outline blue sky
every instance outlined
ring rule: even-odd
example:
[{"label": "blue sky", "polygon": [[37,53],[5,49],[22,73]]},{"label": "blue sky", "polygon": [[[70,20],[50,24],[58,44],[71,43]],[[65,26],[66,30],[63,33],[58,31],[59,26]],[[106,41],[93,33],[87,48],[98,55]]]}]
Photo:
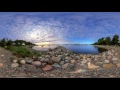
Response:
[{"label": "blue sky", "polygon": [[8,38],[13,40],[20,39],[28,41],[35,43],[46,42],[57,44],[77,43],[80,44],[90,44],[95,42],[99,39],[98,38],[110,36],[111,37],[113,37],[113,35],[118,34],[120,37],[120,13],[118,12],[0,12],[0,39],[4,38]]}]

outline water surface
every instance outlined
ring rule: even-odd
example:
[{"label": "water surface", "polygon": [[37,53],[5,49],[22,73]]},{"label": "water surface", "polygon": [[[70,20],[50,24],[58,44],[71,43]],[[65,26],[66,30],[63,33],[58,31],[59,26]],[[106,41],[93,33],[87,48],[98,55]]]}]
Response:
[{"label": "water surface", "polygon": [[34,50],[43,51],[47,51],[49,49],[53,49],[57,47],[58,46],[62,46],[70,50],[75,53],[84,54],[98,54],[104,51],[106,51],[106,49],[99,48],[92,45],[83,45],[77,44],[79,45],[69,44],[65,44],[67,45],[64,44],[62,45],[50,45],[38,46],[34,46],[33,48]]}]

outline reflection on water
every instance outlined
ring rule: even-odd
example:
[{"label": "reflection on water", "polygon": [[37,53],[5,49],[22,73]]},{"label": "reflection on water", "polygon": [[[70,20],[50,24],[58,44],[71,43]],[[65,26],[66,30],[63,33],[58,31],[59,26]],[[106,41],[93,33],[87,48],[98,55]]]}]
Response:
[{"label": "reflection on water", "polygon": [[76,45],[68,44],[70,45],[49,45],[35,46],[33,48],[34,50],[45,51],[47,51],[49,49],[53,49],[57,47],[58,46],[62,46],[70,50],[75,53],[84,54],[97,54],[107,50],[100,48],[90,45],[78,45],[80,44]]}]

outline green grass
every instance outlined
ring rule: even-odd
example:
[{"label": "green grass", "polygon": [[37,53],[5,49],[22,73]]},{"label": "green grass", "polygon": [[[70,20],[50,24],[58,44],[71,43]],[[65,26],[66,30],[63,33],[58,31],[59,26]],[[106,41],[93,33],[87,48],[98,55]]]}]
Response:
[{"label": "green grass", "polygon": [[14,55],[22,57],[28,57],[37,56],[41,56],[41,54],[40,53],[36,51],[32,51],[28,49],[24,46],[8,46],[7,49],[13,52]]}]

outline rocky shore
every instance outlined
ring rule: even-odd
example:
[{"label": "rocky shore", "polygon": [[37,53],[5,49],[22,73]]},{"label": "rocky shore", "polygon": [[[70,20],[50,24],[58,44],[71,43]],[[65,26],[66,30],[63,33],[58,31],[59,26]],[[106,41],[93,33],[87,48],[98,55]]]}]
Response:
[{"label": "rocky shore", "polygon": [[0,48],[0,77],[20,77],[27,78],[31,77],[48,78],[105,78],[116,77],[120,77],[120,56],[119,58],[120,47],[110,46],[97,46],[95,47],[100,47],[108,49],[108,51],[101,53],[97,55],[87,54],[76,54],[67,49],[63,47],[60,46],[54,49],[49,49],[46,53],[39,57],[27,58],[17,58],[17,57],[12,55],[12,53],[2,48]]}]

